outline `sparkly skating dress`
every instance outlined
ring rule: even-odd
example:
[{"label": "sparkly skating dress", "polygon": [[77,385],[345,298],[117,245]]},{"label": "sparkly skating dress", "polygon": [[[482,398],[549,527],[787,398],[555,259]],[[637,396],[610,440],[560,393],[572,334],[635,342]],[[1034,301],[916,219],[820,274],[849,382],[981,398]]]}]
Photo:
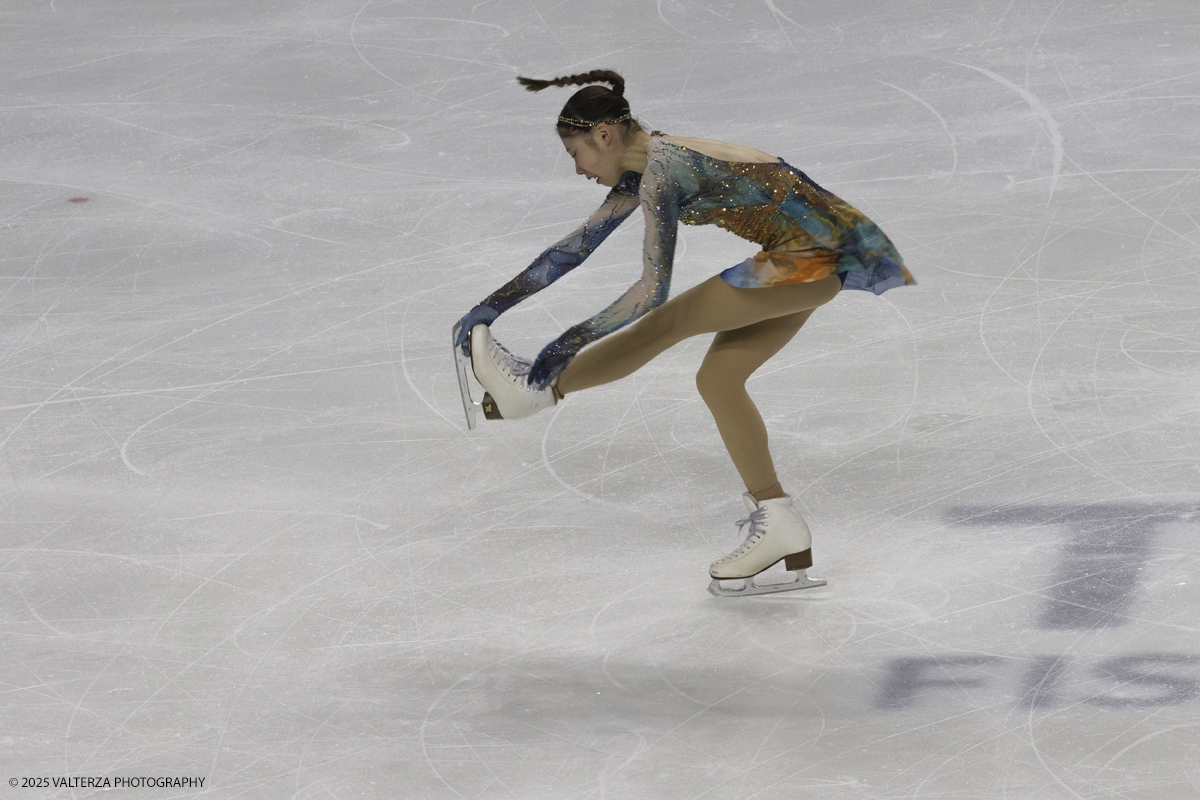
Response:
[{"label": "sparkly skating dress", "polygon": [[640,205],[646,222],[642,276],[621,297],[593,317],[570,328],[541,352],[528,379],[541,387],[554,379],[583,347],[632,322],[668,299],[678,222],[690,225],[714,224],[763,247],[760,253],[720,273],[731,286],[753,289],[818,280],[837,273],[846,289],[863,289],[879,294],[893,287],[915,283],[894,245],[869,218],[782,160],[776,163],[743,163],[718,160],[682,146],[655,132],[648,147],[649,160],[645,173],[625,172],[602,204],[582,226],[538,256],[529,267],[482,302],[500,314],[575,268]]}]

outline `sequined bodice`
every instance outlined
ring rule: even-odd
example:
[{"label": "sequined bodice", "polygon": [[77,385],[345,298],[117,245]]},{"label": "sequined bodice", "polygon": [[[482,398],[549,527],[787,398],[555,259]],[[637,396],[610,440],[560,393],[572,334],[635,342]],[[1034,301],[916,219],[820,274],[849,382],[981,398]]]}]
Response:
[{"label": "sequined bodice", "polygon": [[[679,222],[689,225],[716,225],[750,241],[758,243],[766,250],[776,249],[780,208],[789,193],[786,181],[780,179],[778,164],[728,164],[720,173],[712,192],[701,192],[681,203]],[[751,202],[735,203],[730,201],[735,195]]]},{"label": "sequined bodice", "polygon": [[[802,172],[781,160],[769,163],[730,162],[715,158],[675,143],[665,137],[654,136],[649,147],[650,163],[645,176],[652,177],[652,166],[658,163],[663,167],[661,176],[653,175],[651,191],[661,196],[665,190],[675,205],[678,222],[689,225],[715,225],[762,246],[763,250],[837,249],[840,245],[844,226],[838,216],[862,216],[839,198],[820,187]],[[641,191],[643,205],[649,199],[647,191]]]},{"label": "sequined bodice", "polygon": [[821,203],[820,189],[805,176],[782,161],[774,163],[738,163],[722,161],[675,145],[687,161],[695,183],[692,191],[680,201],[679,222],[689,225],[715,225],[762,246],[763,250],[777,250],[789,243],[791,250],[823,246],[800,227],[795,212],[816,201]]}]

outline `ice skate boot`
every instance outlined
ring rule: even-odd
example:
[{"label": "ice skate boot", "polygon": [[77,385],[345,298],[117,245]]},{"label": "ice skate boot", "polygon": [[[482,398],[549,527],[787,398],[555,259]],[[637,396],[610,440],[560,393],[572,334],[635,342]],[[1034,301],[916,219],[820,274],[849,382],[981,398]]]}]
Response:
[{"label": "ice skate boot", "polygon": [[482,409],[487,419],[518,419],[526,417],[555,404],[555,398],[551,386],[541,390],[530,387],[526,380],[533,363],[511,353],[492,337],[489,327],[485,325],[476,325],[471,331],[471,357],[472,367],[476,378],[486,391],[483,398]]},{"label": "ice skate boot", "polygon": [[[748,536],[738,549],[710,566],[711,583],[708,590],[715,596],[742,596],[782,592],[826,585],[824,578],[808,577],[806,571],[812,564],[810,530],[788,497],[758,501],[748,492],[742,496],[750,517],[737,522],[739,530],[749,525]],[[793,579],[780,583],[755,583],[754,577],[782,560]],[[724,586],[721,581],[742,580],[743,586],[736,588]]]}]

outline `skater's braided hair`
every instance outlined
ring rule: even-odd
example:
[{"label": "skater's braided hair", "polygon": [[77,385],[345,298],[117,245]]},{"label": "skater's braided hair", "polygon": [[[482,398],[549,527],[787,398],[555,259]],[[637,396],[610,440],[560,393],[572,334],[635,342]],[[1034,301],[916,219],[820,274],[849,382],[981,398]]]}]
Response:
[{"label": "skater's braided hair", "polygon": [[[644,130],[638,121],[632,116],[628,102],[624,97],[625,80],[621,75],[611,70],[594,70],[589,72],[547,80],[540,80],[521,77],[516,78],[528,91],[535,92],[554,86],[558,87],[580,85],[586,86],[574,94],[564,105],[557,122],[557,131],[562,138],[588,133],[597,125],[602,123],[622,127],[622,137],[626,137],[634,131]],[[611,89],[604,86],[587,84],[608,84]]]}]

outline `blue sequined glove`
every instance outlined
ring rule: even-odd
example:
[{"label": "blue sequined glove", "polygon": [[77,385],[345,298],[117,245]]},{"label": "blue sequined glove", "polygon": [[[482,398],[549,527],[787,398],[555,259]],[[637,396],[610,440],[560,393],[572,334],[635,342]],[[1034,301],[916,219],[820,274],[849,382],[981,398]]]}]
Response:
[{"label": "blue sequined glove", "polygon": [[569,330],[542,350],[535,361],[527,378],[529,385],[537,389],[544,389],[553,382],[579,352],[591,340],[582,334],[582,330],[577,326]]},{"label": "blue sequined glove", "polygon": [[462,349],[463,354],[470,357],[470,332],[475,325],[482,324],[490,326],[499,316],[499,312],[487,305],[478,304],[462,317],[460,330],[454,344]]}]

